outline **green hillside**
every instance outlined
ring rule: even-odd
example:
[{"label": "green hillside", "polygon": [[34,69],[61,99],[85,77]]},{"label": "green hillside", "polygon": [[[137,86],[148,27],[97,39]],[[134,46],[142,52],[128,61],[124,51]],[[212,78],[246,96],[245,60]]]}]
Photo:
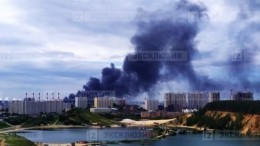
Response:
[{"label": "green hillside", "polygon": [[5,138],[0,140],[0,141],[4,140],[5,145],[8,146],[35,146],[37,145],[32,142],[20,136],[13,134],[0,134],[0,137],[3,138]]},{"label": "green hillside", "polygon": [[6,123],[2,121],[0,121],[0,129],[7,128],[11,126]]},{"label": "green hillside", "polygon": [[[70,110],[61,114],[52,113],[50,114],[43,114],[36,116],[20,115],[12,116],[4,120],[7,122],[13,125],[20,125],[23,127],[31,127],[45,125],[90,125],[95,124],[102,125],[106,126],[107,125],[115,124],[116,122],[112,120],[108,119],[96,114],[92,113],[88,110],[79,108],[74,108]],[[4,122],[0,123],[0,127],[2,126],[4,129],[7,125]]]},{"label": "green hillside", "polygon": [[221,111],[234,112],[246,114],[260,114],[260,101],[215,101],[217,102],[212,102],[206,105],[203,109],[204,113],[206,111],[212,110],[210,111]]},{"label": "green hillside", "polygon": [[66,125],[70,124],[75,125],[83,125],[87,124],[90,125],[94,123],[100,124],[102,125],[106,125],[115,124],[116,122],[93,113],[92,113],[88,110],[86,110],[78,108],[74,108],[64,114],[60,115],[59,118],[59,122]]}]

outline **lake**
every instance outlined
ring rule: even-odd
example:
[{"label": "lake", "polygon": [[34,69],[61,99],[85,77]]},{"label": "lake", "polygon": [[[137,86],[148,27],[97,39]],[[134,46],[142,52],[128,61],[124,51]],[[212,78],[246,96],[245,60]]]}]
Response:
[{"label": "lake", "polygon": [[[150,130],[144,130],[128,128],[119,128],[97,129],[77,128],[79,129],[71,128],[64,129],[57,129],[35,130],[26,130],[22,132],[18,133],[18,135],[22,136],[30,140],[35,142],[56,143],[70,143],[78,141],[113,141],[128,140],[132,139],[136,140],[145,139],[151,137],[154,133]],[[202,145],[209,146],[260,146],[260,138],[250,138],[244,139],[246,138],[223,137],[220,139],[212,139],[202,134],[188,134],[184,135],[169,136],[165,138],[153,141],[145,140],[140,142],[132,143],[120,143],[120,146],[131,146],[140,145],[165,146],[169,145],[184,146],[182,145],[189,146],[204,146]]]}]

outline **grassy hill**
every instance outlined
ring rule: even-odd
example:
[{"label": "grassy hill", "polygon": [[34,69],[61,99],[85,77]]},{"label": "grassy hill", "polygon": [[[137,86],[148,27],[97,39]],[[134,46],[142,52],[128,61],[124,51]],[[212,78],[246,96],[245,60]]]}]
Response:
[{"label": "grassy hill", "polygon": [[88,110],[86,110],[78,108],[73,108],[75,109],[72,109],[66,113],[59,116],[59,122],[66,125],[70,124],[75,125],[83,125],[87,124],[90,125],[94,123],[100,124],[102,125],[106,125],[115,124],[116,122],[112,120],[108,119],[96,114],[92,113]]},{"label": "grassy hill", "polygon": [[[0,145],[3,145],[1,144],[8,146],[35,146],[37,145],[32,142],[20,136],[12,134],[0,134],[0,137],[5,139],[1,139],[0,142],[1,142]],[[3,140],[4,142],[4,143],[2,142]]]},{"label": "grassy hill", "polygon": [[[115,124],[116,122],[112,120],[108,119],[96,114],[92,113],[88,110],[79,108],[74,108],[70,110],[61,114],[52,113],[50,114],[43,114],[36,116],[30,117],[32,116],[24,115],[18,115],[7,118],[5,121],[13,125],[20,125],[23,127],[31,127],[45,125],[92,125],[93,123],[106,126],[107,125]],[[2,123],[2,127],[7,126]],[[0,122],[0,126],[1,128],[1,124]]]},{"label": "grassy hill", "polygon": [[0,121],[0,129],[7,128],[11,126],[6,123],[7,122]]}]

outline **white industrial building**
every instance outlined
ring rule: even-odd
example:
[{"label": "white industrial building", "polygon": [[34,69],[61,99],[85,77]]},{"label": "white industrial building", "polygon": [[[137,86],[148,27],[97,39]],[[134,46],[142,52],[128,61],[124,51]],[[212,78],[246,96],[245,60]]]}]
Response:
[{"label": "white industrial building", "polygon": [[186,93],[184,92],[178,93],[170,92],[164,94],[164,107],[167,109],[175,111],[182,111],[182,109],[199,109],[204,107],[207,103],[220,100],[220,92],[190,92]]},{"label": "white industrial building", "polygon": [[116,111],[118,109],[114,108],[90,108],[90,112],[99,114],[110,113],[113,111]]},{"label": "white industrial building", "polygon": [[61,100],[58,99],[46,101],[47,100],[41,101],[35,101],[35,99],[33,98],[27,98],[23,100],[12,100],[8,102],[9,106],[9,113],[12,114],[18,114],[33,115],[43,113],[62,113],[63,110],[67,110],[71,108],[71,103],[65,103]]},{"label": "white industrial building", "polygon": [[88,107],[88,102],[87,97],[75,97],[75,107],[86,108]]}]

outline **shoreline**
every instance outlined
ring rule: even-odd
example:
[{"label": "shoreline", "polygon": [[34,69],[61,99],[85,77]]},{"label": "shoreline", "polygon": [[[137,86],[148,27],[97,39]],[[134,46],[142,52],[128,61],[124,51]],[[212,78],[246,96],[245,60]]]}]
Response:
[{"label": "shoreline", "polygon": [[[24,129],[28,130],[43,129],[57,129],[72,128],[85,128],[98,129],[102,129],[107,127],[103,127],[103,128],[99,126],[90,126],[74,125],[47,125],[45,126],[40,126],[25,128]],[[122,126],[114,125],[110,125],[109,129],[110,128],[119,128]],[[23,128],[20,129],[23,130]]]},{"label": "shoreline", "polygon": [[[104,129],[97,126],[90,126],[72,125],[48,125],[46,126],[40,126],[28,128],[27,130],[37,130],[52,129],[56,129],[73,128],[86,128]],[[30,141],[32,142],[38,146],[44,146],[42,145],[47,144],[53,146],[72,146],[74,142],[69,143],[67,142],[62,143],[62,142],[53,143],[43,142],[38,142]],[[168,133],[163,133],[151,139],[156,140],[156,141],[162,138],[167,138],[165,137],[173,136],[171,132],[166,132]],[[123,141],[111,141],[112,143],[117,144],[124,143]],[[110,141],[96,141],[103,144],[110,143]],[[132,143],[137,141],[135,140],[127,140],[127,142]],[[139,126],[135,126],[131,125],[131,126],[127,128],[137,127],[141,127]],[[111,126],[112,130],[114,128],[118,128],[118,126]],[[179,126],[183,128],[188,128],[184,126]],[[96,142],[87,142],[90,144]],[[198,133],[191,133],[194,134],[200,134]],[[143,141],[141,140],[137,140],[138,141]],[[196,129],[197,128],[193,127],[194,128]],[[175,135],[178,133],[174,134]],[[106,128],[105,126],[104,128]],[[148,128],[147,126],[146,128]]]}]

